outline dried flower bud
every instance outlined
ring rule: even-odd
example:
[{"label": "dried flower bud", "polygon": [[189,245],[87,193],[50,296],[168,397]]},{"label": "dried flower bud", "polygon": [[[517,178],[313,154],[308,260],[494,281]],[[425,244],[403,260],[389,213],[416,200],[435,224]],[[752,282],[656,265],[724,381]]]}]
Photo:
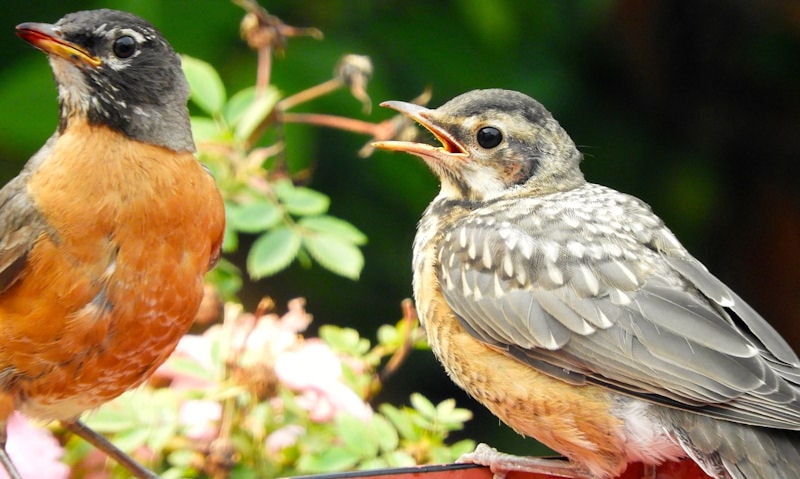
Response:
[{"label": "dried flower bud", "polygon": [[335,71],[335,76],[346,85],[349,87],[352,95],[362,103],[365,113],[371,112],[371,100],[366,90],[368,82],[373,73],[373,66],[370,58],[364,55],[348,54],[342,57],[337,64]]}]

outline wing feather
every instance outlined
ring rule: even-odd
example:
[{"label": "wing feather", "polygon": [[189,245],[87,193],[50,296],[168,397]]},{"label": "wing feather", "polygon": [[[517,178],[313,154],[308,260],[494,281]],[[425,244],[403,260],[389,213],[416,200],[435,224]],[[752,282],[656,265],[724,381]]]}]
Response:
[{"label": "wing feather", "polygon": [[[747,304],[689,255],[646,205],[633,198],[596,185],[586,185],[596,197],[600,195],[602,210],[574,213],[573,209],[587,207],[574,199],[587,191],[567,192],[560,197],[515,199],[461,219],[440,244],[439,264],[441,276],[448,279],[442,293],[463,325],[477,338],[546,373],[577,384],[587,381],[655,402],[737,422],[789,429],[800,429],[800,361],[779,334]],[[595,218],[591,224],[563,220],[576,217]],[[488,214],[494,215],[498,227],[486,228]]]}]

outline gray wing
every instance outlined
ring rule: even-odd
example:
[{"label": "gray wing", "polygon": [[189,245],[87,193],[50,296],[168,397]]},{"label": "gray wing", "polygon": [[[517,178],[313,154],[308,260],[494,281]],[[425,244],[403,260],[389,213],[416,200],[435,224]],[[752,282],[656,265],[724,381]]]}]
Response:
[{"label": "gray wing", "polygon": [[6,184],[0,191],[0,295],[14,284],[20,277],[28,260],[28,255],[34,243],[42,233],[49,231],[46,221],[39,213],[27,192],[27,180],[35,169],[44,159],[51,149],[56,139],[55,134],[29,161],[21,173]]},{"label": "gray wing", "polygon": [[[800,361],[788,345],[758,314],[686,252],[661,221],[640,200],[597,185],[587,185],[575,191],[539,198],[518,199],[480,210],[460,220],[445,235],[438,256],[443,294],[465,328],[479,339],[544,372],[576,384],[595,383],[648,400],[743,423],[789,429],[800,429]],[[584,195],[592,196],[591,207],[581,199]]]}]

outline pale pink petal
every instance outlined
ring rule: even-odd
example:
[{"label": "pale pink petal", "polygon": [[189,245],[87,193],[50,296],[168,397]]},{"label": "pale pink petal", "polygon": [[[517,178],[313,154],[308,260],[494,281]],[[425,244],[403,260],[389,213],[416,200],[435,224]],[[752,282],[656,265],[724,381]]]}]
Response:
[{"label": "pale pink petal", "polygon": [[[12,460],[17,467],[23,479],[65,479],[69,476],[70,470],[68,466],[59,461],[63,454],[63,449],[49,430],[35,425],[19,413],[15,412],[8,418],[7,425],[8,438],[7,445],[7,450]],[[0,466],[0,478],[6,479],[8,477],[5,471]]]},{"label": "pale pink petal", "polygon": [[280,381],[293,389],[318,388],[323,384],[338,381],[342,374],[340,361],[337,355],[331,348],[320,340],[307,340],[299,349],[287,351],[277,357],[275,364],[275,371]]},{"label": "pale pink petal", "polygon": [[[164,378],[170,380],[170,387],[174,389],[187,389],[196,390],[209,389],[215,387],[215,381],[208,379],[213,376],[214,366],[212,362],[212,352],[213,340],[207,336],[191,335],[185,335],[180,340],[175,350],[168,360],[158,368],[154,374],[155,378]],[[177,368],[173,365],[176,360],[181,361],[188,360],[197,364],[200,370],[208,373],[207,375],[203,373],[197,375],[186,372],[184,368]]]},{"label": "pale pink petal", "polygon": [[218,433],[218,423],[222,416],[222,407],[219,402],[204,400],[189,400],[182,403],[180,407],[178,420],[185,428],[185,435],[189,438],[198,441],[209,442],[217,437]]},{"label": "pale pink petal", "polygon": [[275,364],[275,371],[280,381],[291,389],[302,393],[297,399],[299,405],[308,411],[311,419],[318,422],[326,422],[342,411],[364,420],[372,416],[372,410],[359,396],[341,381],[342,371],[339,356],[326,344],[319,340],[312,339],[305,342],[298,349],[285,352],[278,357]]},{"label": "pale pink petal", "polygon": [[363,420],[371,418],[373,412],[370,406],[363,401],[354,391],[342,383],[337,382],[326,384],[323,389],[323,393],[332,406],[336,413],[343,412]]},{"label": "pale pink petal", "polygon": [[265,439],[265,446],[268,452],[275,454],[288,447],[290,447],[297,443],[298,439],[306,432],[305,428],[299,425],[293,424],[289,424],[274,431]]}]

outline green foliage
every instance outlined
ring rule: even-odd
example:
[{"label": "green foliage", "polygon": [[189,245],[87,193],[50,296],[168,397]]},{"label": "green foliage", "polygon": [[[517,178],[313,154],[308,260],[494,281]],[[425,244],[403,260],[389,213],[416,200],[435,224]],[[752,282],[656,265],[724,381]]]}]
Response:
[{"label": "green foliage", "polygon": [[[462,429],[472,412],[457,407],[451,398],[435,404],[420,394],[411,394],[409,406],[379,405],[376,411],[369,403],[379,377],[397,355],[419,343],[422,333],[411,317],[380,328],[380,339],[374,344],[353,329],[322,324],[319,338],[302,338],[297,333],[311,322],[300,301],[293,301],[284,317],[272,313],[257,317],[236,306],[227,306],[224,321],[200,335],[185,337],[175,353],[155,375],[156,381],[170,383],[170,387],[138,389],[127,393],[85,417],[89,426],[109,437],[124,451],[138,457],[166,478],[206,478],[223,469],[230,478],[282,477],[293,475],[449,462],[475,447],[474,441],[445,442],[451,432]],[[93,451],[80,441],[69,442],[67,459],[83,471],[86,458]],[[126,477],[118,465],[112,471],[113,477]],[[232,456],[236,460],[226,464],[224,458]]]},{"label": "green foliage", "polygon": [[211,65],[193,57],[182,56],[183,65],[191,90],[191,100],[205,115],[192,117],[192,126],[201,161],[208,165],[219,185],[226,203],[227,223],[224,250],[229,253],[238,249],[240,234],[256,235],[246,261],[247,272],[253,280],[277,274],[297,259],[307,265],[308,257],[335,274],[355,280],[359,277],[364,265],[364,258],[359,246],[366,244],[367,237],[349,222],[327,215],[330,204],[329,196],[308,187],[295,185],[279,167],[279,162],[268,161],[283,151],[281,144],[274,148],[254,146],[265,130],[275,126],[276,107],[281,99],[279,91],[271,86],[259,91],[252,87],[241,90],[228,99],[223,81]]}]

